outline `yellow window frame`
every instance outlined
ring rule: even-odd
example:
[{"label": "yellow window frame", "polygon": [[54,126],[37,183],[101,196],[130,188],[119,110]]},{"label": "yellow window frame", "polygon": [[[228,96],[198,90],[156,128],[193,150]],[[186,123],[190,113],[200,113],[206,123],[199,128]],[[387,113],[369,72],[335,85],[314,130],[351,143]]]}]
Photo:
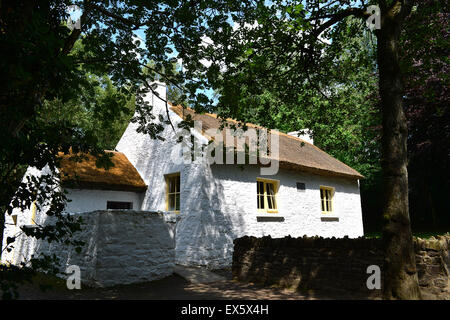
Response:
[{"label": "yellow window frame", "polygon": [[36,209],[37,211],[36,201],[33,201],[31,207],[31,224],[34,225],[36,224]]},{"label": "yellow window frame", "polygon": [[320,186],[320,200],[321,210],[322,214],[330,214],[334,212],[334,196],[335,188],[327,186]]},{"label": "yellow window frame", "polygon": [[[259,197],[261,195],[263,195],[264,203],[264,208],[257,208],[259,213],[278,213],[278,197],[277,197],[279,185],[279,180],[268,179],[262,178],[258,178],[256,179],[257,183],[257,189],[258,187],[258,183],[261,182],[263,183],[263,193],[259,194],[257,190],[257,205],[258,207]],[[267,184],[272,184],[274,188],[274,207],[273,209],[269,209],[268,201],[267,188]]]},{"label": "yellow window frame", "polygon": [[[180,173],[178,172],[176,173],[168,174],[163,177],[165,177],[166,189],[166,195],[165,199],[166,203],[166,211],[177,213],[180,213],[180,210],[169,210],[169,197],[174,194],[174,207],[177,208],[177,204],[176,201],[177,197],[176,197],[178,194],[180,199],[179,208],[181,208],[181,197],[180,193],[181,183]],[[177,177],[178,178],[180,179],[180,185],[178,189],[177,188],[177,183],[175,182],[175,192],[169,192],[169,186],[170,180],[175,179],[176,182]]]}]

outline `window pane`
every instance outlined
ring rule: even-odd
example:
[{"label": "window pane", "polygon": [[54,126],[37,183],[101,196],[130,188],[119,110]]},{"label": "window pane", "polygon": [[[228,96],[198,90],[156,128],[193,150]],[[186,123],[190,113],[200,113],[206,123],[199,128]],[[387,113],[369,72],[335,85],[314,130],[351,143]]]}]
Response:
[{"label": "window pane", "polygon": [[174,189],[176,188],[175,185],[176,181],[172,178],[174,177],[169,177],[168,180],[169,186],[168,191],[169,189],[169,193],[173,193],[177,190]]},{"label": "window pane", "polygon": [[257,193],[259,194],[263,194],[264,192],[263,182],[258,182],[257,185]]},{"label": "window pane", "polygon": [[171,211],[175,211],[175,194],[169,194],[168,197],[168,210]]},{"label": "window pane", "polygon": [[332,195],[333,190],[332,189],[324,188],[320,188],[321,200],[321,206],[322,212],[331,212],[333,211],[332,202]]},{"label": "window pane", "polygon": [[265,208],[264,203],[264,195],[262,194],[263,195],[258,195],[258,209],[263,209]]},{"label": "window pane", "polygon": [[180,192],[180,176],[178,176],[180,175],[176,176],[176,192]]},{"label": "window pane", "polygon": [[274,185],[272,183],[268,183],[266,184],[267,190],[267,194],[271,196],[275,195],[274,194]]},{"label": "window pane", "polygon": [[180,176],[178,173],[172,175],[166,176],[167,190],[167,210],[170,211],[179,211],[180,209]]},{"label": "window pane", "polygon": [[257,208],[260,209],[264,209],[264,186],[263,182],[257,181]]},{"label": "window pane", "polygon": [[180,195],[181,194],[177,193],[175,199],[176,197],[175,201],[176,200],[175,210],[178,211],[180,210]]},{"label": "window pane", "polygon": [[273,183],[266,183],[267,194],[268,206],[269,209],[276,209],[275,196],[275,187]]},{"label": "window pane", "polygon": [[273,196],[268,196],[268,208],[271,209],[276,209],[275,197]]}]

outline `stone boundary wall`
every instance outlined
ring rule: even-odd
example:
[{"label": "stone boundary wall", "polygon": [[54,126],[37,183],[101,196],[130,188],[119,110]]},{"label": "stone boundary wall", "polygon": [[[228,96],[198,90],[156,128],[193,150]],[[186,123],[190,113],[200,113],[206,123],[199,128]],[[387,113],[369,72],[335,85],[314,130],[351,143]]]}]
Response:
[{"label": "stone boundary wall", "polygon": [[100,287],[150,281],[167,277],[173,273],[175,261],[174,223],[161,212],[138,211],[128,210],[99,210],[90,212],[70,214],[74,216],[82,216],[83,222],[82,231],[75,233],[73,238],[86,242],[79,254],[72,248],[59,243],[42,241],[23,236],[17,240],[13,263],[18,264],[29,259],[32,254],[37,255],[41,253],[54,254],[61,260],[61,272],[65,272],[66,267],[70,265],[79,265],[81,272],[81,282],[91,286]]},{"label": "stone boundary wall", "polygon": [[[339,292],[346,293],[359,298],[373,298],[381,296],[381,290],[369,290],[366,285],[367,279],[373,273],[367,274],[367,267],[371,265],[378,265],[381,270],[381,284],[383,271],[383,256],[381,239],[320,238],[316,237],[290,238],[292,237],[278,238],[265,237],[259,238],[245,236],[234,241],[232,272],[235,280],[260,284],[267,286],[273,285],[302,291]],[[414,238],[417,268],[422,295],[424,299],[450,299],[450,282],[449,278],[450,260],[449,252],[450,242],[450,234],[438,238],[422,239]]]}]

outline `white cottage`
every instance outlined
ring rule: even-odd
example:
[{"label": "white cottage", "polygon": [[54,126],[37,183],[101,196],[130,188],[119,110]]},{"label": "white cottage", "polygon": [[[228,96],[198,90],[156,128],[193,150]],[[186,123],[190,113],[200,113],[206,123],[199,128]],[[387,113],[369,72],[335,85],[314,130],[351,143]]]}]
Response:
[{"label": "white cottage", "polygon": [[[130,123],[116,147],[114,159],[115,167],[109,171],[97,168],[88,162],[76,168],[68,166],[67,170],[73,170],[85,182],[78,185],[77,189],[69,189],[69,212],[85,212],[108,209],[127,209],[164,212],[169,216],[176,216],[175,249],[175,262],[184,265],[203,265],[209,268],[220,268],[230,266],[233,252],[233,240],[244,235],[282,237],[287,236],[358,237],[363,235],[363,225],[360,199],[359,180],[363,177],[358,172],[324,152],[309,142],[296,136],[275,132],[279,144],[278,169],[274,175],[261,174],[261,164],[244,165],[181,161],[180,144],[176,143],[177,125],[189,115],[202,123],[202,130],[191,129],[191,133],[206,145],[212,138],[205,133],[209,129],[219,128],[220,122],[214,114],[197,114],[192,110],[170,105],[166,111],[166,104],[158,97],[150,96],[154,111],[166,118],[168,113],[175,130],[168,124],[162,135],[165,140],[152,140],[149,136],[136,132],[137,124]],[[161,98],[165,99],[166,88],[161,85],[158,89]]]}]

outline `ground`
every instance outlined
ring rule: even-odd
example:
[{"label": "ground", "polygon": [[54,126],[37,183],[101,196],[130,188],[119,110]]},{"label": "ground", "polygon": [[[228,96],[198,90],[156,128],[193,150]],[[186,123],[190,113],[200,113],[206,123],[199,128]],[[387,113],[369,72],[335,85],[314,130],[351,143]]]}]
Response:
[{"label": "ground", "polygon": [[[364,300],[369,298],[349,292],[333,292],[327,291],[317,292],[300,292],[274,287],[264,287],[252,284],[242,283],[232,280],[231,270],[216,270],[212,272],[199,268],[189,268],[177,266],[173,275],[156,281],[103,288],[90,288],[83,285],[81,290],[70,290],[66,288],[65,280],[53,277],[49,277],[41,274],[35,279],[33,284],[24,284],[19,287],[19,299],[26,300],[355,300],[353,299]],[[423,298],[433,300],[438,299],[426,290],[422,287]],[[39,290],[39,285],[51,285],[52,289],[45,291]]]},{"label": "ground", "polygon": [[232,280],[229,272],[221,270],[216,272],[223,280],[210,282],[189,281],[177,274],[168,277],[160,280],[145,283],[115,286],[108,288],[86,288],[84,287],[80,290],[69,290],[65,288],[65,282],[60,282],[54,285],[52,290],[43,293],[36,285],[25,285],[20,288],[19,295],[19,299],[30,300],[28,299],[75,300],[125,300],[129,299],[138,300],[142,299],[149,300],[226,300],[230,299],[237,300],[305,300],[328,299],[358,299],[349,295],[325,293],[317,294],[307,293],[303,293],[277,288],[270,288],[258,286],[251,284],[244,284]]}]

